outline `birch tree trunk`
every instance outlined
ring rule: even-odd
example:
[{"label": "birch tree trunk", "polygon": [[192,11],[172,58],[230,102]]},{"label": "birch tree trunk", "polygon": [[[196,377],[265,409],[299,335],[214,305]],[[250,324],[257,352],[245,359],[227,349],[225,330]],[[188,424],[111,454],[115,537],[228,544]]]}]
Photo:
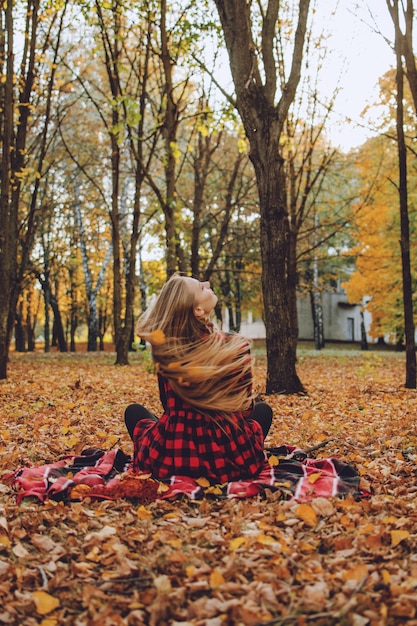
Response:
[{"label": "birch tree trunk", "polygon": [[97,297],[104,280],[107,268],[111,259],[112,251],[112,247],[110,243],[103,263],[100,269],[95,286],[93,284],[93,280],[89,265],[87,245],[87,239],[82,216],[79,188],[75,178],[74,185],[74,194],[75,202],[74,207],[77,226],[78,228],[83,270],[88,306],[88,342],[87,351],[97,351],[97,340],[99,336],[99,321],[97,303]]}]

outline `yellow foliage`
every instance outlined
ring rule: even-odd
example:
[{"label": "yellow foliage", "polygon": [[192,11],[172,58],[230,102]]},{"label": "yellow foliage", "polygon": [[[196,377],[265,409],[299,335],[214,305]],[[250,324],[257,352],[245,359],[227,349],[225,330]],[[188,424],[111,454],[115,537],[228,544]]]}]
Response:
[{"label": "yellow foliage", "polygon": [[404,540],[408,538],[410,535],[409,531],[405,530],[392,530],[391,533],[391,544],[392,546],[396,546]]},{"label": "yellow foliage", "polygon": [[243,536],[240,536],[236,537],[230,541],[230,549],[233,551],[237,550],[240,547],[247,544],[247,538]]},{"label": "yellow foliage", "polygon": [[[403,329],[402,306],[402,276],[398,190],[391,182],[397,178],[395,155],[390,151],[390,147],[381,140],[373,140],[364,146],[359,154],[357,167],[362,186],[362,196],[358,202],[356,210],[355,233],[358,243],[349,253],[356,256],[356,270],[344,285],[350,302],[355,303],[364,303],[364,307],[372,316],[370,334],[375,338],[390,334],[399,336]],[[415,246],[411,245],[412,257]],[[416,267],[414,258],[411,265]]]},{"label": "yellow foliage", "polygon": [[215,569],[211,572],[210,577],[210,585],[211,589],[216,589],[222,586],[225,582],[225,580],[222,574],[218,569]]},{"label": "yellow foliage", "polygon": [[54,610],[60,606],[60,602],[58,598],[56,598],[44,591],[36,591],[31,594],[33,599],[35,603],[37,613],[41,615],[46,615]]},{"label": "yellow foliage", "polygon": [[317,523],[318,520],[317,515],[313,508],[308,504],[303,503],[298,506],[296,510],[296,514],[297,518],[301,519],[307,526],[314,527]]}]

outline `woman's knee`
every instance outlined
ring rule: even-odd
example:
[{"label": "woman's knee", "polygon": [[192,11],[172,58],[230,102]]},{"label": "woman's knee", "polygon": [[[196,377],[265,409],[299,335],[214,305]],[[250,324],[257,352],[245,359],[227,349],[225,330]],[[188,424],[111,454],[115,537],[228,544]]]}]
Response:
[{"label": "woman's knee", "polygon": [[257,402],[254,407],[254,412],[255,414],[263,417],[266,419],[270,418],[272,421],[272,413],[273,415],[272,409],[269,404],[263,401],[259,402]]},{"label": "woman's knee", "polygon": [[140,404],[130,404],[126,409],[124,414],[125,420],[125,421],[129,421],[133,419],[139,420],[143,417],[146,410],[144,406]]},{"label": "woman's knee", "polygon": [[259,402],[255,404],[254,409],[252,414],[252,418],[256,420],[261,425],[263,432],[264,438],[268,434],[270,427],[272,423],[272,418],[273,414],[272,409],[266,402]]}]

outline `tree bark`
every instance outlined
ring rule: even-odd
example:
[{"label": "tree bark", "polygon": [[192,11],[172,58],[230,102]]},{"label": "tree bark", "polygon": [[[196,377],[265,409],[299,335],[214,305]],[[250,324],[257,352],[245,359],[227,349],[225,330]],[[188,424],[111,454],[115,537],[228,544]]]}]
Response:
[{"label": "tree bark", "polygon": [[[137,137],[135,141],[128,119],[128,113],[124,105],[118,109],[118,100],[123,101],[124,94],[121,77],[119,73],[121,66],[122,43],[121,2],[114,0],[112,7],[113,14],[112,37],[104,19],[100,3],[96,3],[105,53],[106,67],[113,101],[116,103],[112,110],[112,124],[109,130],[112,152],[111,158],[112,166],[112,193],[111,218],[113,257],[113,299],[114,333],[117,365],[127,365],[129,361],[129,352],[131,344],[136,286],[136,268],[140,229],[141,205],[141,189],[147,171],[143,159],[143,141],[147,100],[147,81],[149,77],[149,54],[151,47],[149,36],[144,45],[143,65],[140,69],[131,67],[141,77],[138,87],[139,121],[136,129]],[[134,164],[135,184],[135,192],[132,215],[132,226],[129,234],[123,233],[128,243],[124,247],[124,259],[121,253],[123,242],[123,235],[121,221],[122,214],[119,198],[121,171],[121,153],[118,143],[119,138],[115,132],[122,120],[124,124],[124,129],[128,137],[130,153]],[[167,203],[168,213],[172,210],[172,205]],[[176,238],[166,232],[170,241]],[[151,29],[151,19],[148,25]]]},{"label": "tree bark", "polygon": [[169,49],[169,36],[166,23],[167,11],[167,0],[161,0],[161,9],[160,31],[161,37],[161,60],[163,65],[165,86],[164,90],[165,98],[165,108],[163,128],[163,133],[165,145],[165,177],[166,191],[165,200],[162,207],[165,215],[166,241],[166,257],[167,277],[171,276],[177,269],[177,235],[175,219],[176,197],[176,163],[175,150],[177,141],[178,121],[178,105],[174,98],[173,77],[173,64]]},{"label": "tree bark", "polygon": [[398,0],[394,0],[395,12],[394,18],[395,32],[396,67],[396,85],[397,89],[396,100],[397,109],[396,116],[397,138],[399,169],[399,189],[400,211],[401,237],[400,241],[402,265],[403,291],[403,302],[406,358],[406,375],[405,388],[416,389],[416,362],[415,329],[413,315],[413,292],[410,253],[410,234],[408,210],[407,167],[407,150],[404,132],[404,73],[402,57],[402,47],[401,43],[402,37],[399,23]]},{"label": "tree bark", "polygon": [[58,302],[55,296],[50,292],[50,303],[54,316],[54,326],[56,335],[56,339],[58,347],[60,352],[68,352],[68,347],[63,326],[61,313],[60,311]]},{"label": "tree bark", "polygon": [[406,66],[406,73],[414,105],[415,112],[417,113],[417,69],[415,55],[413,48],[413,27],[414,13],[413,0],[407,0],[405,8],[403,2],[401,5],[403,9],[403,16],[402,21],[404,25],[404,31],[400,30],[400,21],[398,0],[386,0],[388,9],[396,29],[396,45],[400,50],[405,60]]},{"label": "tree bark", "polygon": [[[14,2],[6,2],[0,10],[3,12],[1,34],[4,57],[0,62],[6,64],[6,69],[1,72],[7,77],[0,89],[0,121],[3,141],[2,147],[0,211],[0,378],[6,378],[9,347],[14,327],[15,312],[35,233],[37,201],[42,167],[46,152],[52,95],[60,37],[67,3],[63,4],[59,30],[54,46],[54,61],[51,65],[51,71],[46,92],[46,106],[42,118],[43,127],[40,136],[35,179],[27,213],[21,217],[22,203],[22,187],[23,175],[28,158],[27,144],[29,124],[32,113],[32,96],[37,68],[39,5],[39,0],[28,0],[26,7],[24,42],[19,71],[17,73],[14,63],[13,17]],[[18,101],[17,114],[14,110],[15,100]]]},{"label": "tree bark", "polygon": [[15,336],[15,346],[16,352],[26,352],[26,340],[25,331],[23,323],[23,314],[22,307],[19,306],[20,310],[16,310],[15,319],[15,330],[14,328]]},{"label": "tree bark", "polygon": [[296,353],[297,337],[293,335],[294,322],[291,318],[289,290],[293,288],[288,282],[289,227],[287,206],[285,169],[280,146],[280,140],[289,108],[293,101],[299,81],[309,5],[309,0],[300,0],[298,22],[295,36],[291,69],[288,79],[282,88],[279,102],[275,104],[278,73],[275,60],[275,39],[279,9],[279,0],[270,0],[263,15],[261,47],[258,53],[263,62],[263,79],[259,68],[255,44],[251,29],[251,3],[243,3],[239,0],[215,0],[222,26],[237,98],[236,105],[244,126],[250,145],[250,157],[255,170],[260,204],[260,236],[262,267],[262,285],[266,334],[267,368],[266,393],[293,393],[305,391],[296,371]]},{"label": "tree bark", "polygon": [[1,103],[1,130],[2,136],[0,206],[0,282],[1,286],[0,293],[0,379],[5,379],[7,375],[7,370],[9,350],[9,335],[10,297],[12,273],[14,268],[13,261],[15,255],[17,243],[15,237],[10,237],[11,219],[10,191],[11,167],[11,156],[13,144],[13,119],[14,111],[13,94],[14,72],[13,35],[13,25],[12,2],[7,2],[5,6],[3,30],[3,19],[1,36],[5,52],[5,62],[6,68],[1,68],[6,76],[5,82],[0,85]]},{"label": "tree bark", "polygon": [[112,249],[111,244],[109,247],[97,278],[95,286],[93,284],[93,280],[89,265],[87,245],[87,237],[84,226],[81,208],[81,202],[78,184],[76,178],[74,180],[74,192],[75,200],[74,207],[76,220],[78,228],[81,253],[85,285],[88,305],[88,334],[87,351],[92,352],[97,351],[97,340],[99,336],[99,324],[97,302],[97,297],[100,289],[104,281],[106,271],[112,255]]}]

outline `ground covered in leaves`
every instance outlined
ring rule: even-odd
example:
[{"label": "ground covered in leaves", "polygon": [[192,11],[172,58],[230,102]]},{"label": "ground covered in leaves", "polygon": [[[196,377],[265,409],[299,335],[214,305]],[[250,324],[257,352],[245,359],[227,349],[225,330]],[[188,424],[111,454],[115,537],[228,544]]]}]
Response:
[{"label": "ground covered in leaves", "polygon": [[[402,386],[405,375],[404,355],[387,352],[324,352],[302,352],[297,370],[309,394],[302,396],[277,396],[267,398],[274,410],[274,424],[266,444],[277,445],[285,443],[305,448],[317,446],[315,456],[336,456],[355,465],[365,480],[371,483],[374,495],[365,501],[317,498],[301,508],[295,501],[278,501],[272,494],[247,500],[158,501],[145,504],[122,500],[65,504],[25,501],[16,506],[14,493],[0,482],[0,624],[16,625],[127,626],[196,626],[309,624],[366,626],[417,625],[417,393]],[[0,381],[0,478],[23,465],[43,464],[88,447],[120,447],[129,454],[132,448],[123,426],[123,411],[127,404],[140,401],[159,414],[158,392],[148,359],[134,354],[130,367],[113,366],[114,355],[108,353],[64,355],[36,353],[32,355],[12,355],[8,381]],[[265,376],[265,361],[260,355],[256,368],[256,389],[262,394]]]}]

